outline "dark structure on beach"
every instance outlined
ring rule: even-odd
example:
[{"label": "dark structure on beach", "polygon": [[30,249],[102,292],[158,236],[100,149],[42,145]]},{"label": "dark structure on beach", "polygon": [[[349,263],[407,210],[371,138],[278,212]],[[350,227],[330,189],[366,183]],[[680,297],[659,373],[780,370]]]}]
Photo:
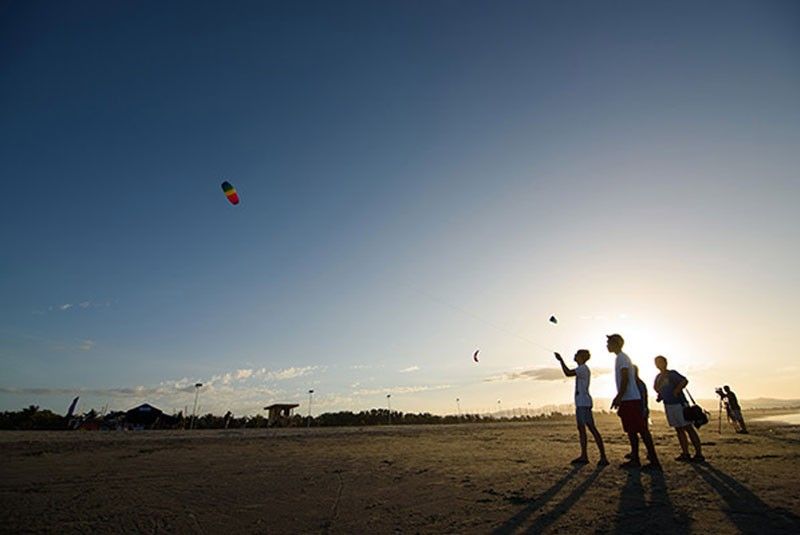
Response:
[{"label": "dark structure on beach", "polygon": [[135,428],[141,428],[150,429],[162,427],[172,427],[178,424],[178,419],[174,417],[164,414],[161,410],[149,404],[145,403],[129,410],[125,412],[124,421],[125,425]]},{"label": "dark structure on beach", "polygon": [[264,408],[264,410],[268,411],[268,425],[269,427],[286,425],[291,419],[293,409],[297,408],[300,404],[274,404]]}]

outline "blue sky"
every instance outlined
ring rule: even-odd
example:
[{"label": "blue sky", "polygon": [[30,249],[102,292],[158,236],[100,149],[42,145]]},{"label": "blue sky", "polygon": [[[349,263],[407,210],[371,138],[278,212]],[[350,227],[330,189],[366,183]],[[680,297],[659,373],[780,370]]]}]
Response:
[{"label": "blue sky", "polygon": [[[144,399],[173,409],[192,402],[184,387],[203,380],[205,409],[253,413],[268,402],[297,400],[314,387],[321,411],[379,406],[389,392],[401,410],[453,411],[456,396],[468,410],[570,401],[571,387],[542,368],[553,368],[550,350],[592,349],[596,396],[610,391],[603,333],[621,331],[629,340],[630,353],[650,374],[652,356],[663,352],[703,390],[729,381],[742,396],[797,397],[796,339],[800,229],[800,155],[800,9],[795,2],[672,3],[655,6],[632,2],[275,2],[13,3],[0,7],[0,171],[6,191],[0,212],[0,409],[35,403],[59,408],[80,392],[86,407],[109,404],[120,409]],[[224,179],[236,185],[243,203],[230,207],[219,187]],[[772,372],[763,375],[760,356],[771,356]],[[469,360],[477,346],[484,356],[479,366]],[[558,327],[546,323],[551,312],[562,318]]]}]

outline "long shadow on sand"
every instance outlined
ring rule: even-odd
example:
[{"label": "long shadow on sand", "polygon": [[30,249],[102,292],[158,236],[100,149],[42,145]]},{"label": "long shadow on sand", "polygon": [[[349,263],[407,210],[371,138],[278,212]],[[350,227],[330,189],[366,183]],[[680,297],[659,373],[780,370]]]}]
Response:
[{"label": "long shadow on sand", "polygon": [[719,495],[725,502],[727,507],[724,511],[730,520],[742,533],[749,534],[778,533],[800,533],[800,517],[791,512],[781,508],[770,507],[751,491],[732,477],[709,464],[691,466]]},{"label": "long shadow on sand", "polygon": [[563,499],[548,512],[540,516],[526,529],[526,533],[530,533],[535,534],[540,533],[566,513],[577,503],[580,498],[598,477],[605,467],[597,467],[583,482],[573,489],[571,493]]},{"label": "long shadow on sand", "polygon": [[626,482],[621,492],[619,505],[613,532],[617,534],[639,533],[643,532],[664,533],[687,533],[690,528],[690,522],[688,516],[682,512],[676,511],[668,492],[665,478],[662,472],[654,472],[646,476],[651,479],[649,504],[645,498],[645,489],[642,483],[642,473],[638,470],[630,470],[627,474]]},{"label": "long shadow on sand", "polygon": [[[496,535],[513,533],[517,529],[533,514],[545,505],[582,469],[582,466],[575,466],[563,477],[538,497],[531,500],[526,506],[507,521],[501,526],[491,532]],[[596,475],[592,475],[596,478]]]},{"label": "long shadow on sand", "polygon": [[645,514],[647,506],[644,495],[644,491],[639,470],[630,470],[627,474],[626,482],[621,492],[619,505],[614,529],[614,533],[619,534],[631,532],[631,521],[641,515]]}]

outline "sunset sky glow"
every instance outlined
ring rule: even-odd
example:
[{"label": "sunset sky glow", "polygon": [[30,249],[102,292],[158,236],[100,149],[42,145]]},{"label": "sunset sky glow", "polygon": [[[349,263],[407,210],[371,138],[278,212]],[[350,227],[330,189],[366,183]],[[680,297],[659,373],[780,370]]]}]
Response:
[{"label": "sunset sky glow", "polygon": [[[800,306],[800,4],[793,2],[400,2],[13,2],[0,8],[0,174],[5,188],[0,211],[0,410],[35,404],[61,412],[80,393],[83,408],[129,408],[145,400],[168,411],[192,405],[194,382],[204,382],[200,410],[253,415],[271,401],[303,402],[313,387],[315,412],[382,407],[391,393],[393,409],[454,413],[456,397],[468,412],[572,402],[572,384],[559,377],[553,350],[571,358],[579,347],[591,350],[595,398],[613,396],[612,357],[605,350],[605,334],[619,332],[648,385],[656,374],[652,358],[662,353],[688,379],[694,397],[711,398],[714,387],[729,383],[741,398],[800,398]],[[234,184],[242,203],[230,206],[219,187],[224,179]]]}]

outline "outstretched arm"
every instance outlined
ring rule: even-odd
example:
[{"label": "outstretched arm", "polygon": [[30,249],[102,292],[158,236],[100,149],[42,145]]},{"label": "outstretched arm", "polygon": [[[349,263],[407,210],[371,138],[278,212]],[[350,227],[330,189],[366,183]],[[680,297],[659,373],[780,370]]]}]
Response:
[{"label": "outstretched arm", "polygon": [[574,369],[569,369],[564,362],[563,359],[560,354],[556,352],[555,357],[559,362],[561,366],[563,373],[568,377],[577,375]]}]

